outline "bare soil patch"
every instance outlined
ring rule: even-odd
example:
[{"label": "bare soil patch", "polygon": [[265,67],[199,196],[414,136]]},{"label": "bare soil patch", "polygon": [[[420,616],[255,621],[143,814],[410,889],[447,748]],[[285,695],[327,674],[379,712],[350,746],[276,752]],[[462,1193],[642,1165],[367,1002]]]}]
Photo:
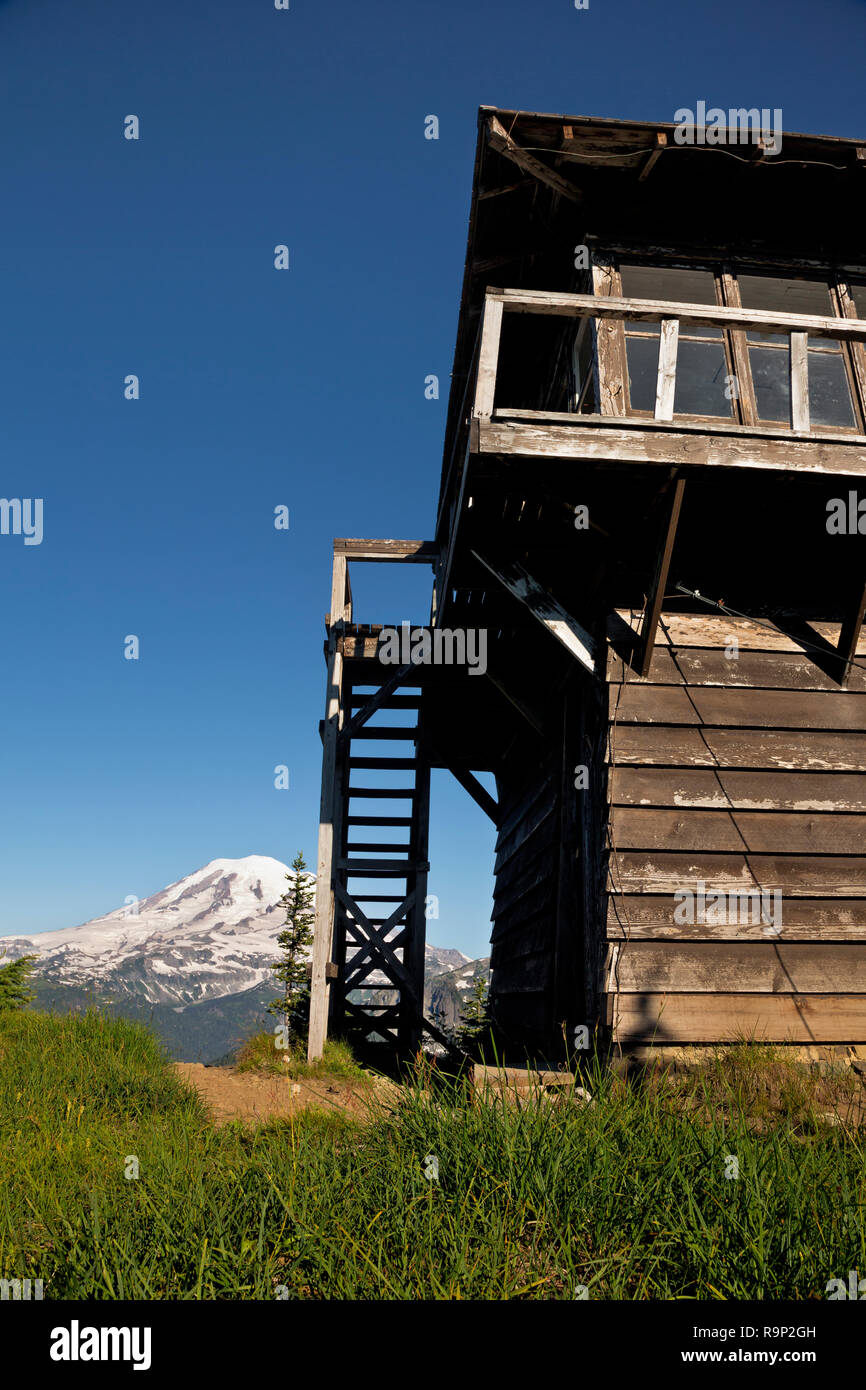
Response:
[{"label": "bare soil patch", "polygon": [[370,1076],[349,1079],[324,1075],[308,1079],[294,1079],[269,1073],[239,1072],[232,1068],[206,1066],[200,1063],[174,1063],[175,1071],[197,1090],[217,1126],[236,1120],[251,1124],[263,1124],[275,1119],[285,1119],[311,1108],[340,1113],[359,1121],[380,1117],[395,1107],[400,1093],[396,1085],[385,1078]]}]

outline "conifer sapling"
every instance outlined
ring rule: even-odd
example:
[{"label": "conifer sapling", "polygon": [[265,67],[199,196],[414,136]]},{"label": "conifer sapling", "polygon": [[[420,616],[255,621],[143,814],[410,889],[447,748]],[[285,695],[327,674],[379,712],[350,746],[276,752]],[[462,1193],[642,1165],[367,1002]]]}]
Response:
[{"label": "conifer sapling", "polygon": [[282,996],[267,1004],[267,1012],[283,1016],[290,1043],[302,1039],[308,1025],[310,992],[306,964],[307,954],[313,942],[314,910],[314,876],[308,872],[302,852],[298,852],[292,864],[292,872],[286,875],[289,887],[279,902],[286,910],[286,923],[276,940],[282,952],[282,958],[270,966],[282,988]]}]

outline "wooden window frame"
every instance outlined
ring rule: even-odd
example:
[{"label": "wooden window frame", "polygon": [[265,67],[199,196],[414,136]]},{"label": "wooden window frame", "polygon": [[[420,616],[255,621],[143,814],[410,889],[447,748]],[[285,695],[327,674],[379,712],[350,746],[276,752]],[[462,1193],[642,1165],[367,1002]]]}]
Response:
[{"label": "wooden window frame", "polygon": [[[678,251],[618,245],[610,250],[594,247],[591,253],[593,293],[622,297],[621,263],[627,261],[650,267],[707,271],[713,275],[717,302],[722,307],[741,307],[738,274],[778,276],[795,279],[825,280],[833,317],[858,317],[852,289],[852,277],[828,264],[787,260],[712,257],[704,253],[689,257]],[[632,409],[630,398],[625,322],[609,320],[601,324],[593,320],[596,396],[601,414],[642,419],[654,419],[653,411]],[[797,434],[793,424],[759,418],[746,329],[722,329],[722,337],[728,373],[736,378],[738,388],[730,416],[698,415],[676,412],[671,420],[711,427],[714,422],[733,424],[752,429],[781,428]],[[810,424],[808,434],[815,436],[843,434],[853,439],[866,436],[866,345],[840,343],[855,423],[851,426]]]}]

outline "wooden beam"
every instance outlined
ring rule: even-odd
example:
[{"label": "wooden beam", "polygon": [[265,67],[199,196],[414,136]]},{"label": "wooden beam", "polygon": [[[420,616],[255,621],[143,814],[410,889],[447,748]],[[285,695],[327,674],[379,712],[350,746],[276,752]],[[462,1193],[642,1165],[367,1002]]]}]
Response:
[{"label": "wooden beam", "polygon": [[477,373],[473,414],[477,417],[489,418],[493,411],[503,311],[502,303],[488,295],[485,299],[481,332],[478,369]]},{"label": "wooden beam", "polygon": [[858,641],[866,612],[866,584],[860,592],[847,617],[842,623],[837,651],[845,663],[840,682],[843,687],[847,685],[852,665],[857,652]]},{"label": "wooden beam", "polygon": [[741,327],[766,333],[787,334],[800,331],[814,337],[850,341],[866,340],[866,319],[788,314],[730,306],[706,305],[649,299],[573,294],[555,291],[501,289],[488,291],[488,298],[501,299],[507,312],[526,313],[567,317],[598,317],[658,323],[665,319],[676,318],[680,323],[724,329]]},{"label": "wooden beam", "polygon": [[477,200],[480,201],[505,194],[534,185],[534,180],[530,178],[526,178],[504,186],[480,189],[477,194]]},{"label": "wooden beam", "polygon": [[442,754],[440,750],[428,744],[434,762],[449,771],[498,828],[500,821],[500,809],[498,803],[487,791],[470,770],[462,768],[455,764]]},{"label": "wooden beam", "polygon": [[657,132],[655,138],[655,146],[650,152],[638,176],[639,183],[646,180],[668,143],[668,138],[666,133],[662,132]]},{"label": "wooden beam", "polygon": [[580,201],[580,190],[556,173],[545,164],[523,149],[508,135],[498,118],[493,114],[488,121],[488,141],[493,148],[511,160],[526,173],[548,186],[555,192],[574,202]]},{"label": "wooden beam", "polygon": [[665,319],[661,321],[657,383],[654,419],[662,421],[669,421],[673,419],[674,397],[675,393],[679,324],[676,319]]},{"label": "wooden beam", "polygon": [[492,671],[488,668],[486,675],[493,685],[508,702],[527,722],[538,734],[544,736],[544,726],[533,710],[510,690],[497,673]]},{"label": "wooden beam", "polygon": [[316,881],[315,919],[312,959],[310,1018],[308,1034],[308,1061],[321,1059],[326,1036],[330,997],[330,983],[326,966],[331,958],[334,929],[334,852],[340,841],[342,808],[341,793],[341,774],[338,752],[339,735],[343,720],[342,688],[343,680],[343,657],[338,647],[338,634],[347,614],[347,561],[345,556],[335,553],[332,573],[331,618],[328,640],[328,668],[325,717],[323,731],[323,751]]},{"label": "wooden beam", "polygon": [[355,561],[373,561],[378,562],[397,561],[405,563],[435,563],[438,557],[438,547],[434,541],[387,539],[363,539],[339,538],[334,540],[334,553]]},{"label": "wooden beam", "polygon": [[[595,350],[593,355],[593,376],[600,413],[605,416],[625,417],[626,413],[625,399],[628,370],[624,336],[621,323],[614,320],[592,320]],[[603,252],[592,250],[592,272],[593,298],[615,298],[620,287],[620,274],[613,257]]]},{"label": "wooden beam", "polygon": [[[413,803],[413,825],[410,831],[410,853],[419,866],[416,872],[407,881],[407,888],[413,893],[413,901],[406,919],[407,938],[403,953],[404,966],[415,987],[413,998],[415,1009],[403,1008],[397,1042],[405,1048],[416,1050],[421,1044],[420,1020],[423,1016],[423,1005],[426,947],[426,917],[428,873],[430,802],[430,756],[428,747],[423,744],[418,748],[419,764],[415,774],[416,797]],[[418,718],[420,731],[425,727],[423,703]]]},{"label": "wooden beam", "polygon": [[[339,976],[339,970],[336,962],[327,962],[325,967],[326,971],[326,978],[330,980],[336,980]],[[306,976],[308,980],[312,980],[312,961],[306,963]]]},{"label": "wooden beam", "polygon": [[678,478],[675,483],[663,544],[659,555],[653,582],[647,601],[640,638],[641,648],[640,674],[643,678],[648,675],[654,648],[656,634],[666,589],[685,483],[684,478]]},{"label": "wooden beam", "polygon": [[653,428],[648,420],[636,420],[633,426],[618,418],[614,425],[609,417],[562,415],[561,420],[542,412],[530,412],[517,419],[502,411],[491,422],[479,421],[477,452],[624,464],[769,469],[783,472],[860,477],[866,476],[866,450],[862,440],[828,442],[823,436],[810,441],[792,438],[757,436],[748,431],[716,429]]},{"label": "wooden beam", "polygon": [[808,432],[810,427],[808,372],[808,334],[801,332],[792,332],[790,336],[790,361],[789,365],[790,381],[791,419],[792,428],[797,431]]},{"label": "wooden beam", "polygon": [[595,675],[596,645],[594,638],[517,562],[505,562],[494,566],[474,550],[470,553],[515,598],[530,611],[537,621],[569,651],[587,671]]}]

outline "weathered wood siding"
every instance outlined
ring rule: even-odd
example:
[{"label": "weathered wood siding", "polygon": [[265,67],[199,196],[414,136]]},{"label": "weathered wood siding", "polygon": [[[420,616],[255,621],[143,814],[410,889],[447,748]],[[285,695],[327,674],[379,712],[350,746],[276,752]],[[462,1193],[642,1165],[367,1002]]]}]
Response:
[{"label": "weathered wood siding", "polygon": [[[604,1017],[621,1043],[723,1041],[738,1033],[801,1043],[866,1041],[866,669],[854,668],[846,691],[833,678],[830,659],[783,632],[740,619],[665,616],[647,679],[638,679],[613,648],[608,657],[609,707],[608,776],[610,853],[606,918],[608,947]],[[706,894],[704,920],[689,921],[682,892],[702,887]],[[811,640],[835,639],[839,629],[819,624]],[[719,902],[710,894],[768,894]]]}]

